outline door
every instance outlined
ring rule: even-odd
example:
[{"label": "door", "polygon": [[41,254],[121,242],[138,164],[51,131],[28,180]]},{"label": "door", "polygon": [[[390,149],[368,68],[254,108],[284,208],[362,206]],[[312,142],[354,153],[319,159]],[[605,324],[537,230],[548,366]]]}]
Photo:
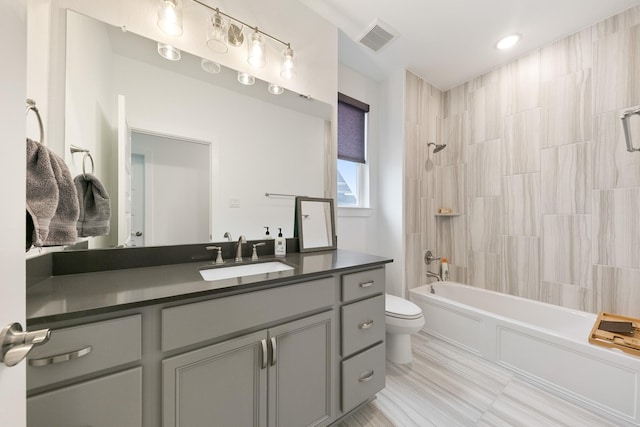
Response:
[{"label": "door", "polygon": [[269,427],[306,426],[326,426],[333,418],[333,402],[331,397],[334,376],[333,367],[333,342],[335,321],[333,311],[309,317],[269,329],[270,342],[272,355],[269,370]]},{"label": "door", "polygon": [[267,335],[265,330],[186,353],[162,361],[163,391],[163,427],[183,427],[213,425],[224,426],[245,426],[266,427],[267,409]]},{"label": "door", "polygon": [[[26,50],[26,1],[0,0],[0,38],[9,41],[3,49],[3,60],[0,69],[0,135],[3,145],[2,154],[0,158],[0,176],[4,184],[0,186],[0,198],[3,204],[0,215],[0,231],[3,237],[0,249],[0,329],[11,322],[19,322],[25,327],[25,164]],[[26,386],[25,363],[9,368],[0,363],[0,414],[2,414],[2,425],[19,427],[26,425]]]}]

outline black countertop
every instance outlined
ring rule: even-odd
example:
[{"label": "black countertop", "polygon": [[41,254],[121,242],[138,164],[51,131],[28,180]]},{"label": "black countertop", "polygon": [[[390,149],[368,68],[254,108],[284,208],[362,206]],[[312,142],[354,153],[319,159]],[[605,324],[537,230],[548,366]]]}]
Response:
[{"label": "black countertop", "polygon": [[[26,304],[28,325],[81,317],[136,307],[208,295],[227,294],[231,291],[246,292],[298,280],[304,280],[353,268],[380,265],[393,261],[389,258],[341,250],[306,253],[291,253],[282,259],[269,255],[262,256],[258,262],[280,260],[295,268],[290,270],[214,281],[204,281],[198,270],[215,267],[210,261],[202,261],[78,273],[46,276],[41,274],[27,289]],[[238,265],[227,260],[227,266]]]}]

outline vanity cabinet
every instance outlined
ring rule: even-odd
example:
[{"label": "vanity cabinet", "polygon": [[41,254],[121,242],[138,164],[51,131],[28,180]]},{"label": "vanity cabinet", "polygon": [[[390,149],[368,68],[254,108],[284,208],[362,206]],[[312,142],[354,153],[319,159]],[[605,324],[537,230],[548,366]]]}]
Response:
[{"label": "vanity cabinet", "polygon": [[170,427],[205,425],[215,419],[215,425],[242,426],[318,426],[327,425],[332,416],[331,391],[333,372],[332,343],[333,313],[329,311],[196,350],[167,359],[162,362],[163,384],[163,426]]},{"label": "vanity cabinet", "polygon": [[[327,426],[370,399],[384,387],[384,267],[378,257],[369,265],[351,263],[348,268],[335,259],[336,252],[321,254],[291,256],[300,265],[313,261],[313,273],[260,282],[246,289],[230,287],[215,293],[199,292],[125,306],[117,305],[85,315],[30,323],[30,329],[52,328],[51,340],[45,345],[35,348],[27,359],[27,427],[61,426],[128,427],[256,426],[260,427]],[[183,266],[160,268],[168,272],[153,279],[161,284],[166,277],[184,277]],[[319,258],[331,267],[315,267]],[[109,274],[109,283],[120,276],[119,272]],[[200,282],[193,280],[185,282],[185,287]],[[97,280],[83,275],[78,280]],[[131,273],[123,269],[121,278]],[[143,272],[155,275],[155,269]]]},{"label": "vanity cabinet", "polygon": [[341,409],[343,413],[347,413],[366,401],[385,387],[385,347],[384,343],[385,333],[385,272],[383,267],[359,272],[344,274],[341,278],[342,289],[341,324],[341,351],[342,359],[340,364],[341,372]]},{"label": "vanity cabinet", "polygon": [[141,358],[141,315],[124,317],[52,330],[50,339],[46,346],[36,347],[29,355],[27,361],[27,386],[29,394],[27,401],[28,427],[75,426],[111,427],[115,425],[125,427],[142,427],[142,368],[123,369],[119,367],[138,363]]}]

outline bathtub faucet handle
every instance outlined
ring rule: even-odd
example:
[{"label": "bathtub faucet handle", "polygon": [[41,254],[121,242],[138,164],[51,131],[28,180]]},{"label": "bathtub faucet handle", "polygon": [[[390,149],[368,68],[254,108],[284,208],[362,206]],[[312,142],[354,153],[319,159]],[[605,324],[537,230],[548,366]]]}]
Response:
[{"label": "bathtub faucet handle", "polygon": [[427,250],[425,254],[424,259],[425,264],[430,265],[432,261],[437,261],[442,259],[439,257],[435,257],[431,251],[432,250]]}]

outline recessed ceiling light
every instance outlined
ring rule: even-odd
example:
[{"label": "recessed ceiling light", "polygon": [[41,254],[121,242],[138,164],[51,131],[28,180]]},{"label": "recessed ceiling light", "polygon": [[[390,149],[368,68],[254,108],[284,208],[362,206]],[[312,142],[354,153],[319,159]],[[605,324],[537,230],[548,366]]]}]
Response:
[{"label": "recessed ceiling light", "polygon": [[520,39],[520,35],[516,34],[512,34],[512,35],[507,36],[502,39],[497,43],[496,47],[501,50],[509,49],[510,48],[514,46]]}]

